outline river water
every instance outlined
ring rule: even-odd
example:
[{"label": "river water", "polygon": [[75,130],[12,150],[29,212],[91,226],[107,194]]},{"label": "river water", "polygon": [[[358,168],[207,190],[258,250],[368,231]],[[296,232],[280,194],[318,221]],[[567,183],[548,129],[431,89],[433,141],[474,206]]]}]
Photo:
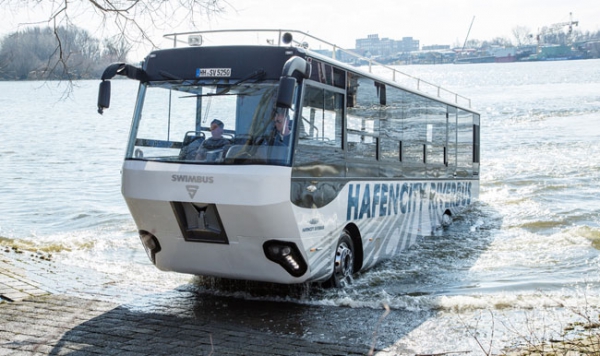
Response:
[{"label": "river water", "polygon": [[600,78],[600,60],[424,66],[405,66],[398,69],[471,98],[474,109],[481,113],[481,199],[446,229],[427,237],[402,255],[359,275],[347,290],[300,289],[282,293],[259,291],[242,283],[232,287],[185,275],[159,272],[148,261],[120,192],[120,173],[137,87],[133,81],[114,81],[111,107],[101,116],[96,113],[97,81],[77,81],[71,89],[67,83],[0,82],[1,129],[0,156],[0,247],[50,254],[61,270],[80,271],[82,277],[96,282],[80,283],[75,281],[54,287],[57,291],[109,299],[141,308],[148,307],[142,296],[185,290],[207,298],[231,298],[235,301],[288,302],[299,306],[336,308],[350,322],[341,331],[371,334],[350,321],[363,310],[383,311],[385,305],[393,311],[381,324],[378,347],[394,353],[426,353],[468,350],[475,353],[553,337],[582,310],[597,318],[598,311],[589,312],[600,303]]}]

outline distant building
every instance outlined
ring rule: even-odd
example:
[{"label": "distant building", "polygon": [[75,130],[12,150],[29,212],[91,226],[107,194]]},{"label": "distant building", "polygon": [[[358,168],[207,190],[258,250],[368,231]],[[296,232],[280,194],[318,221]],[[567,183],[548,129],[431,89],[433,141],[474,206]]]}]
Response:
[{"label": "distant building", "polygon": [[446,50],[450,50],[451,46],[449,45],[429,45],[427,46],[423,46],[422,49],[424,51],[435,51]]},{"label": "distant building", "polygon": [[419,50],[420,46],[419,40],[416,40],[411,37],[403,37],[402,40],[396,40],[388,38],[382,38],[380,39],[378,34],[371,34],[366,37],[368,38],[356,39],[356,50],[359,54],[372,57],[387,56],[392,56],[398,53],[406,53]]},{"label": "distant building", "polygon": [[397,52],[408,52],[419,51],[420,47],[420,41],[416,40],[411,37],[403,37],[401,41],[400,42],[400,46],[398,47],[399,51]]},{"label": "distant building", "polygon": [[379,55],[380,50],[380,46],[379,44],[380,40],[378,34],[367,35],[367,38],[360,39],[356,39],[356,43],[355,50],[361,54]]}]

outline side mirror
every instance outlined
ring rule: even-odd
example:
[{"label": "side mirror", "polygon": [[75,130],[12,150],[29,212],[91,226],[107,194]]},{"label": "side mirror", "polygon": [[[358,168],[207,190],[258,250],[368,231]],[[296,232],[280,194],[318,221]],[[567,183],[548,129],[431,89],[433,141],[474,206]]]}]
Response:
[{"label": "side mirror", "polygon": [[276,105],[278,107],[291,109],[293,102],[296,84],[296,79],[293,77],[281,77],[279,83],[279,88]]},{"label": "side mirror", "polygon": [[111,82],[109,81],[102,81],[99,86],[98,103],[98,112],[99,114],[103,114],[103,110],[107,108],[109,108],[110,103],[111,89]]}]

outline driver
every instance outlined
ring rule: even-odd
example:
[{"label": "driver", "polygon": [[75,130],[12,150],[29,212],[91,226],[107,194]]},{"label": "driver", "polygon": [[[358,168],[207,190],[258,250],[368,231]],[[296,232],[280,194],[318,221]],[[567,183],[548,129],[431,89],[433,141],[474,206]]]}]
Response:
[{"label": "driver", "polygon": [[278,107],[273,118],[276,131],[274,142],[274,146],[289,146],[290,142],[290,122],[289,117],[287,114],[287,110]]}]

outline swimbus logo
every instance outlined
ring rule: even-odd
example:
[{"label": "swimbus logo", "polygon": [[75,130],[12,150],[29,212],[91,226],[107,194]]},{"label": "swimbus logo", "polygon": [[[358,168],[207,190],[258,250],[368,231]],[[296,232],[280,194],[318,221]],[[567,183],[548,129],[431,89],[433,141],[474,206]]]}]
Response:
[{"label": "swimbus logo", "polygon": [[429,209],[448,208],[469,205],[471,201],[471,192],[472,182],[447,182],[445,183],[394,183],[388,184],[382,183],[350,184],[348,189],[347,220],[386,216],[402,214]]},{"label": "swimbus logo", "polygon": [[186,185],[186,189],[191,199],[193,199],[198,190],[199,187],[195,185]]},{"label": "swimbus logo", "polygon": [[214,181],[214,177],[210,176],[199,176],[181,175],[173,174],[171,177],[171,181],[175,182],[192,183],[201,183],[212,184]]}]

